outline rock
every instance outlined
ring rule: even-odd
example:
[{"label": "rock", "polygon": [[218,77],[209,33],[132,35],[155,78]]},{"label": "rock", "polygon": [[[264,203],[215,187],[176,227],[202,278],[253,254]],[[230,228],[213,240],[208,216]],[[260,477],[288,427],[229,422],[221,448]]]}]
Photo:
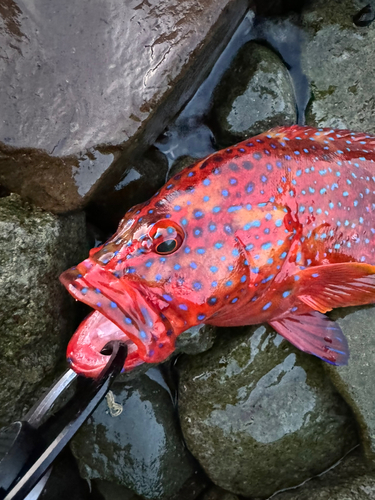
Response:
[{"label": "rock", "polygon": [[75,329],[77,317],[74,302],[58,280],[60,273],[82,259],[88,251],[86,240],[85,217],[83,213],[66,216],[57,216],[37,209],[24,202],[16,195],[0,198],[0,321],[1,329],[0,348],[1,352],[0,365],[0,375],[2,382],[0,392],[0,426],[20,417],[40,393],[42,388],[50,384],[58,362],[63,359],[67,342]]},{"label": "rock", "polygon": [[216,486],[213,486],[200,497],[199,500],[239,500],[238,496],[224,490]]},{"label": "rock", "polygon": [[248,8],[247,0],[210,0],[199,3],[192,0],[168,0],[164,2],[101,0],[75,0],[67,3],[56,0],[35,0],[31,8],[28,0],[8,0],[0,12],[0,82],[3,89],[0,100],[2,115],[0,130],[0,183],[46,209],[59,212],[77,209],[93,199],[98,192],[117,185],[132,169],[127,166],[152,144],[170,120],[193,94],[210,69]]},{"label": "rock", "polygon": [[305,37],[301,50],[301,59],[302,69],[311,83],[312,96],[306,112],[306,124],[316,127],[348,128],[359,131],[375,133],[375,123],[373,117],[373,81],[375,77],[375,66],[373,62],[373,55],[375,48],[375,32],[373,28],[365,29],[356,27],[353,23],[353,14],[362,8],[364,4],[358,1],[346,0],[339,2],[327,2],[323,0],[318,0],[302,14],[302,25],[305,31]]},{"label": "rock", "polygon": [[348,340],[350,351],[349,365],[340,367],[327,366],[326,368],[337,388],[352,408],[358,422],[362,437],[362,442],[369,458],[375,462],[375,389],[374,385],[375,369],[375,308],[371,305],[366,307],[337,309],[329,315],[337,321]]},{"label": "rock", "polygon": [[193,327],[179,335],[176,340],[176,348],[179,352],[188,354],[193,355],[201,353],[207,350],[211,349],[215,341],[217,334],[217,327],[209,325],[202,324]]},{"label": "rock", "polygon": [[279,125],[293,125],[296,121],[296,106],[294,98],[294,93],[289,74],[283,63],[273,51],[255,42],[248,42],[239,51],[214,93],[214,102],[211,120],[212,126],[221,147],[225,147]]},{"label": "rock", "polygon": [[115,383],[112,387],[115,402],[121,406],[123,410],[119,416],[111,417],[106,399],[101,403],[90,418],[80,430],[72,442],[72,450],[78,461],[83,478],[110,482],[122,486],[147,499],[163,499],[176,494],[195,473],[196,467],[183,443],[171,397],[165,387],[143,374],[137,379],[125,384]]},{"label": "rock", "polygon": [[353,16],[353,21],[356,26],[363,27],[369,26],[374,20],[375,18],[375,13],[374,6],[375,8],[375,4],[372,0],[373,5],[368,4],[362,9]]},{"label": "rock", "polygon": [[347,457],[336,467],[324,474],[309,481],[300,488],[278,494],[274,497],[274,500],[375,500],[375,476],[374,471],[369,470],[364,463],[360,454],[357,450]]},{"label": "rock", "polygon": [[284,15],[290,11],[295,11],[300,12],[304,8],[306,3],[308,3],[308,0],[255,0],[255,5],[257,14],[261,16],[266,16]]},{"label": "rock", "polygon": [[212,349],[200,355],[182,358],[180,366],[179,401],[179,412],[182,430],[189,449],[215,484],[233,493],[247,497],[267,498],[280,489],[296,485],[331,466],[357,443],[355,423],[350,410],[325,374],[321,360],[299,351],[268,327],[258,326],[238,329],[225,329],[219,340]]},{"label": "rock", "polygon": [[80,477],[74,458],[69,450],[65,449],[54,462],[51,473],[39,497],[35,496],[33,497],[42,500],[65,500],[69,497],[69,500],[99,500],[98,496],[90,494],[91,488],[89,484]]},{"label": "rock", "polygon": [[115,232],[120,220],[130,208],[139,203],[145,202],[154,195],[159,188],[165,184],[168,170],[168,163],[165,155],[154,148],[150,148],[142,157],[141,159],[127,162],[126,170],[121,179],[114,187],[101,193],[96,197],[94,202],[90,204],[87,210],[88,214],[88,219],[105,230],[111,233]]},{"label": "rock", "polygon": [[135,494],[130,490],[120,485],[106,481],[94,480],[93,483],[101,494],[105,500],[141,500],[141,498]]}]

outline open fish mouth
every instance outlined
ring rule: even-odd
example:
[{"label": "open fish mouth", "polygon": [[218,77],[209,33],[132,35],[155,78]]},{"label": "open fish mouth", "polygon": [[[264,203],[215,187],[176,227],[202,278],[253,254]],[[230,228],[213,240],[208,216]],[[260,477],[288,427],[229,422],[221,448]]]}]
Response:
[{"label": "open fish mouth", "polygon": [[127,344],[128,352],[123,371],[129,371],[143,362],[139,356],[137,346],[121,329],[102,314],[96,310],[84,319],[71,339],[67,348],[67,360],[74,371],[78,373],[89,377],[96,378],[108,363],[108,356],[102,352],[104,347],[111,341],[118,340]]},{"label": "open fish mouth", "polygon": [[124,279],[119,279],[100,265],[95,263],[89,258],[84,261],[77,266],[66,271],[60,276],[60,280],[74,298],[96,309],[81,324],[68,344],[67,356],[72,368],[78,373],[95,378],[108,362],[108,357],[101,352],[106,344],[111,341],[118,340],[128,344],[128,355],[123,368],[128,371],[144,362],[157,363],[165,360],[174,349],[174,335],[170,324],[166,317],[153,308],[136,286]]}]

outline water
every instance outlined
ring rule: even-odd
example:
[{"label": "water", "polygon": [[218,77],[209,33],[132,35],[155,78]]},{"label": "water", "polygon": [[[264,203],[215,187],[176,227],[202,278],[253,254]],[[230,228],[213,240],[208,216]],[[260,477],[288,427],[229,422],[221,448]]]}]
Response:
[{"label": "water", "polygon": [[165,131],[155,144],[158,149],[166,155],[170,169],[176,159],[185,155],[199,159],[217,151],[216,143],[214,135],[208,124],[207,118],[211,110],[214,90],[239,50],[246,42],[255,41],[265,44],[280,56],[289,71],[293,84],[299,125],[305,123],[305,110],[310,97],[309,83],[302,71],[300,59],[301,51],[300,47],[304,36],[303,31],[289,19],[271,20],[263,18],[256,18],[250,10],[245,16],[229,43],[215,64],[209,75],[176,119]]}]

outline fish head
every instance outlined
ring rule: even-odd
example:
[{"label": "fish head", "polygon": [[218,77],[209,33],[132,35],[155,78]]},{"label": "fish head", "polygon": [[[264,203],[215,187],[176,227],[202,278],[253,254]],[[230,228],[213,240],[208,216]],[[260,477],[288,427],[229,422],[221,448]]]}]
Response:
[{"label": "fish head", "polygon": [[95,376],[104,368],[108,358],[100,352],[110,340],[120,340],[127,343],[129,355],[125,367],[131,369],[143,362],[162,362],[174,351],[176,336],[191,327],[208,321],[222,305],[219,300],[229,294],[235,295],[238,287],[244,287],[246,271],[245,258],[235,238],[220,233],[212,221],[202,219],[195,208],[190,215],[188,203],[183,210],[174,210],[175,205],[169,197],[160,197],[150,206],[150,202],[133,207],[122,220],[115,234],[104,244],[91,250],[87,259],[62,274],[60,280],[74,297],[94,308],[95,312],[82,323],[68,345],[68,358],[73,368],[79,373]]}]

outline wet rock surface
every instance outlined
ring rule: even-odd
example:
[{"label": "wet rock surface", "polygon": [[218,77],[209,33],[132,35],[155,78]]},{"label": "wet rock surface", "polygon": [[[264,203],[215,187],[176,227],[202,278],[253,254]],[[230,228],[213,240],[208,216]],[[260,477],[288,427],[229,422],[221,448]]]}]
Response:
[{"label": "wet rock surface", "polygon": [[226,491],[221,488],[215,486],[211,488],[200,497],[199,496],[199,500],[239,500],[239,497],[236,495]]},{"label": "wet rock surface", "polygon": [[281,493],[273,497],[276,500],[373,500],[375,497],[375,476],[374,471],[368,468],[362,458],[360,452],[357,450],[348,456],[336,467],[319,477],[313,479],[300,488]]},{"label": "wet rock surface", "polygon": [[233,493],[247,497],[266,498],[279,489],[296,485],[306,479],[327,469],[345,454],[357,441],[355,423],[349,408],[339,395],[325,373],[320,361],[297,350],[270,329],[260,326],[228,330],[209,352],[180,360],[179,410],[182,429],[188,447],[213,482],[217,485]]},{"label": "wet rock surface", "polygon": [[204,352],[208,350],[213,346],[217,336],[217,332],[218,328],[214,326],[202,324],[192,327],[188,330],[179,335],[176,340],[176,348],[179,352],[188,354],[193,355],[198,354]]},{"label": "wet rock surface", "polygon": [[112,188],[103,192],[94,199],[96,200],[87,207],[88,219],[105,230],[108,234],[112,234],[117,228],[119,222],[128,209],[139,203],[145,202],[154,195],[159,188],[165,184],[168,170],[168,163],[166,157],[160,152],[154,148],[150,148],[140,159],[132,161],[128,161],[123,175],[119,182]]},{"label": "wet rock surface", "polygon": [[361,28],[354,26],[352,16],[364,6],[363,2],[350,0],[326,2],[322,0],[317,0],[302,15],[302,28],[305,33],[305,40],[302,46],[302,68],[311,84],[312,97],[306,112],[306,124],[321,127],[347,128],[371,133],[375,132],[373,92],[373,82],[375,75],[375,68],[373,62],[373,54],[375,46],[375,29],[373,25],[367,28]]},{"label": "wet rock surface", "polygon": [[374,385],[375,355],[375,308],[371,306],[359,308],[349,308],[334,310],[330,316],[337,321],[348,340],[350,351],[349,365],[340,367],[327,366],[326,368],[337,388],[353,409],[357,419],[362,436],[362,442],[371,461],[375,462],[375,389]]},{"label": "wet rock surface", "polygon": [[2,382],[0,392],[0,426],[21,416],[40,392],[42,387],[49,384],[58,362],[64,358],[66,344],[76,326],[77,317],[74,303],[58,279],[61,272],[84,257],[88,250],[86,238],[85,217],[83,213],[66,216],[56,216],[38,209],[21,200],[16,194],[0,199],[0,325],[1,332],[0,345],[1,350],[0,373]]},{"label": "wet rock surface", "polygon": [[224,0],[199,3],[189,0],[169,0],[163,3],[134,0],[125,3],[114,0],[104,3],[99,0],[62,3],[58,1],[38,0],[31,5],[25,0],[7,0],[0,13],[0,65],[1,85],[4,91],[0,100],[2,112],[0,131],[0,183],[43,207],[58,212],[70,210],[83,206],[99,190],[115,185],[123,179],[129,157],[145,150],[164,129],[168,121],[193,94],[228,40],[247,8],[246,0]]},{"label": "wet rock surface", "polygon": [[270,49],[254,42],[248,42],[240,50],[214,93],[214,105],[211,122],[220,146],[225,147],[279,125],[293,125],[296,121],[296,107],[293,88],[289,74],[284,64],[278,56]]},{"label": "wet rock surface", "polygon": [[115,383],[112,387],[115,403],[122,406],[122,412],[117,416],[111,416],[108,403],[104,400],[72,441],[72,450],[78,461],[82,475],[86,478],[109,482],[124,486],[144,498],[149,499],[167,498],[178,493],[195,473],[197,467],[184,446],[170,395],[166,389],[144,374],[142,376],[126,384]]},{"label": "wet rock surface", "polygon": [[[68,498],[71,500],[102,500],[99,494],[98,494],[90,488],[89,484],[80,477],[77,466],[71,452],[66,448],[61,455],[57,459],[54,463],[51,473],[41,494],[38,498],[41,500],[65,500]],[[67,477],[69,477],[69,481],[67,481]]]},{"label": "wet rock surface", "polygon": [[106,481],[94,480],[93,483],[102,496],[103,500],[141,500],[141,498],[132,491],[125,487],[117,484]]}]

